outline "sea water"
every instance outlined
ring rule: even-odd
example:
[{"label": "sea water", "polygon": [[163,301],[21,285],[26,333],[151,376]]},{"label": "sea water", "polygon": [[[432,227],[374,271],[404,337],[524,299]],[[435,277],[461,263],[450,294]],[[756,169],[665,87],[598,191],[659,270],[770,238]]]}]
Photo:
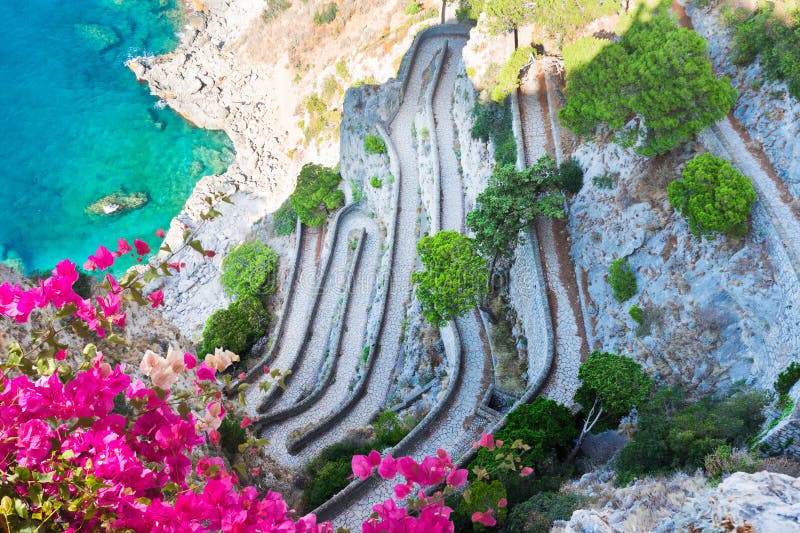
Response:
[{"label": "sea water", "polygon": [[[233,157],[232,145],[224,133],[198,129],[160,103],[124,64],[131,56],[164,54],[175,48],[182,23],[180,7],[171,0],[0,0],[0,26],[2,38],[0,56],[0,215],[0,260],[20,266],[27,271],[51,269],[60,258],[69,258],[81,264],[101,243],[115,250],[117,237],[144,239],[155,247],[159,243],[153,232],[168,226],[171,219],[180,211],[198,179],[207,174],[223,172]],[[149,202],[142,208],[110,216],[87,215],[85,207],[114,192],[147,194]]]}]

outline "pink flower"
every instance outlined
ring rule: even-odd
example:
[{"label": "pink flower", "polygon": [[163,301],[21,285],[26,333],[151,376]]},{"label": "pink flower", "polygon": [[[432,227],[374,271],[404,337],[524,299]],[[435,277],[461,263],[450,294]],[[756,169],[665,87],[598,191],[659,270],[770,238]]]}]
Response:
[{"label": "pink flower", "polygon": [[148,244],[143,241],[139,239],[134,239],[134,245],[136,249],[136,253],[140,256],[142,256],[150,252],[151,250]]},{"label": "pink flower", "polygon": [[412,487],[407,484],[399,484],[394,487],[394,493],[397,499],[403,499],[407,497],[411,491]]},{"label": "pink flower", "polygon": [[59,361],[63,361],[66,357],[66,350],[58,350],[55,354],[55,360]]},{"label": "pink flower", "polygon": [[205,362],[200,364],[196,371],[197,379],[201,381],[211,381],[215,380],[215,375],[216,369],[212,367],[209,367]]},{"label": "pink flower", "polygon": [[242,372],[240,372],[237,376],[238,379],[240,380],[244,380],[246,377],[246,373]]},{"label": "pink flower", "polygon": [[209,438],[210,442],[214,445],[218,445],[221,439],[221,435],[218,430],[213,430],[209,432]]},{"label": "pink flower", "polygon": [[387,479],[392,479],[396,476],[397,470],[397,461],[393,458],[391,454],[388,454],[381,462],[378,468],[378,473],[382,478]]},{"label": "pink flower", "polygon": [[508,503],[506,498],[501,498],[498,502],[498,504],[497,504],[499,508],[506,508]]},{"label": "pink flower", "polygon": [[118,238],[118,248],[114,255],[115,257],[119,257],[128,253],[132,251],[132,248],[128,242],[123,238]]},{"label": "pink flower", "polygon": [[163,239],[165,236],[165,231],[162,229],[158,229],[155,233],[155,234],[158,238]]},{"label": "pink flower", "polygon": [[163,290],[157,290],[148,295],[148,299],[151,303],[153,308],[156,308],[164,304],[164,299]]},{"label": "pink flower", "polygon": [[447,484],[454,487],[461,487],[466,483],[467,479],[468,471],[465,469],[460,469],[454,470],[447,476]]},{"label": "pink flower", "polygon": [[520,473],[521,478],[522,477],[526,477],[532,474],[533,473],[533,469],[530,467],[523,467]]},{"label": "pink flower", "polygon": [[87,261],[84,265],[84,269],[91,271],[96,270],[94,269],[104,270],[113,265],[115,259],[112,253],[104,246],[99,246],[94,255],[90,255]]},{"label": "pink flower", "polygon": [[484,447],[491,451],[495,449],[495,443],[494,439],[492,435],[487,433],[483,433],[479,441],[472,446],[476,448]]},{"label": "pink flower", "polygon": [[187,370],[191,370],[195,368],[197,365],[197,361],[193,354],[189,353],[185,353],[184,356],[184,364]]},{"label": "pink flower", "polygon": [[493,511],[490,507],[485,513],[477,512],[473,513],[471,519],[473,523],[479,523],[485,526],[490,527],[496,525],[496,520],[492,515]]},{"label": "pink flower", "polygon": [[252,425],[252,421],[249,417],[245,416],[244,416],[240,425],[241,428],[246,428]]},{"label": "pink flower", "polygon": [[363,479],[367,479],[371,475],[371,471],[372,467],[368,461],[367,456],[361,455],[354,455],[351,460],[351,465],[354,475]]}]

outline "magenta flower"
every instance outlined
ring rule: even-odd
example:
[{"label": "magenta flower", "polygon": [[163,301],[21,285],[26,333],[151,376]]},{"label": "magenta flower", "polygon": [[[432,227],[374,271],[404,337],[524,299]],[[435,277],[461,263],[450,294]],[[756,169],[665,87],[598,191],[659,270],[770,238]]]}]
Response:
[{"label": "magenta flower", "polygon": [[165,236],[165,231],[162,229],[158,229],[155,233],[155,234],[158,238],[163,239]]},{"label": "magenta flower", "polygon": [[147,243],[139,239],[135,239],[134,244],[136,252],[140,257],[152,251]]},{"label": "magenta flower", "polygon": [[164,296],[162,290],[157,290],[148,295],[148,300],[150,300],[152,307],[156,308],[164,304]]},{"label": "magenta flower", "polygon": [[485,526],[489,527],[493,526],[497,524],[496,519],[492,515],[494,511],[490,508],[485,512],[477,512],[473,513],[471,519],[473,523],[479,523]]},{"label": "magenta flower", "polygon": [[115,259],[112,253],[104,246],[99,246],[94,255],[90,255],[87,261],[84,265],[84,269],[91,271],[98,269],[103,271],[113,265]]}]

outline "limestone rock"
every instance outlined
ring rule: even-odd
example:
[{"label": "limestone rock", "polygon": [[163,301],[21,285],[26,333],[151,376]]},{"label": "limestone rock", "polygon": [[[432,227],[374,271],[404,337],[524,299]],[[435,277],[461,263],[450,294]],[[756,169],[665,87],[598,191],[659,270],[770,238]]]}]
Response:
[{"label": "limestone rock", "polygon": [[101,216],[105,216],[118,215],[128,211],[138,209],[143,207],[148,203],[149,199],[147,193],[140,192],[126,193],[122,191],[117,191],[99,199],[86,207],[85,212],[90,215]]}]

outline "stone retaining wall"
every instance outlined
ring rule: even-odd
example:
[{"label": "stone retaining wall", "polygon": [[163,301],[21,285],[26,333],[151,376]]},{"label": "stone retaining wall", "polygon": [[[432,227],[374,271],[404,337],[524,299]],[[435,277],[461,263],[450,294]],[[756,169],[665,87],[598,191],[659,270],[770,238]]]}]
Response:
[{"label": "stone retaining wall", "polygon": [[287,287],[277,324],[273,334],[273,341],[267,352],[246,374],[245,378],[241,380],[234,380],[226,390],[227,394],[231,395],[237,392],[238,388],[241,383],[246,383],[250,384],[263,375],[263,367],[270,364],[282,343],[284,336],[285,318],[287,315],[292,298],[295,292],[295,288],[297,277],[298,265],[301,264],[302,244],[304,234],[303,225],[298,218],[296,222],[296,242],[293,256],[294,262],[290,269]]},{"label": "stone retaining wall", "polygon": [[[267,425],[278,423],[299,414],[318,401],[324,394],[332,380],[336,363],[332,362],[322,374],[321,381],[311,394],[300,401],[281,411],[270,413],[259,418],[257,424],[260,431],[264,430]],[[367,238],[366,229],[362,227],[354,253],[351,268],[347,276],[344,292],[345,298],[342,315],[335,328],[329,343],[329,357],[339,358],[340,354],[342,335],[350,305],[352,284],[356,272],[358,271],[363,253],[364,244]]]},{"label": "stone retaining wall", "polygon": [[776,453],[781,452],[795,457],[800,458],[800,381],[793,386],[788,395],[794,402],[794,407],[787,417],[780,421],[776,426],[769,430],[759,443],[769,453]]},{"label": "stone retaining wall", "polygon": [[[317,279],[314,291],[314,302],[310,308],[309,316],[306,322],[307,326],[300,347],[295,355],[293,362],[288,369],[280,369],[294,371],[302,361],[305,354],[305,349],[313,333],[313,324],[316,318],[324,285],[332,266],[333,253],[340,238],[339,231],[339,221],[347,214],[357,208],[359,204],[349,204],[337,212],[330,227],[329,235],[324,247],[324,266]],[[256,410],[260,413],[264,413],[272,402],[279,398],[283,391],[281,387],[272,387]],[[287,383],[291,378],[291,374],[286,379]]]},{"label": "stone retaining wall", "polygon": [[441,173],[438,138],[437,137],[434,111],[433,110],[433,100],[440,81],[444,65],[448,51],[448,43],[446,40],[443,45],[432,74],[429,86],[427,88],[425,96],[425,108],[427,117],[429,132],[429,137],[432,148],[431,153],[433,172],[433,199],[431,211],[431,224],[432,234],[441,230],[442,208]]},{"label": "stone retaining wall", "polygon": [[[419,440],[423,438],[425,433],[433,422],[439,418],[457,390],[462,375],[463,357],[453,358],[459,360],[459,365],[454,365],[450,383],[445,393],[445,398],[436,405],[411,432],[394,447],[386,452],[396,457],[403,455]],[[350,502],[359,498],[383,480],[376,476],[372,476],[364,480],[357,479],[313,511],[319,520],[329,520],[336,516],[339,509],[347,507]],[[443,343],[455,352],[461,353],[461,341],[457,326],[452,321],[441,330]]]}]

